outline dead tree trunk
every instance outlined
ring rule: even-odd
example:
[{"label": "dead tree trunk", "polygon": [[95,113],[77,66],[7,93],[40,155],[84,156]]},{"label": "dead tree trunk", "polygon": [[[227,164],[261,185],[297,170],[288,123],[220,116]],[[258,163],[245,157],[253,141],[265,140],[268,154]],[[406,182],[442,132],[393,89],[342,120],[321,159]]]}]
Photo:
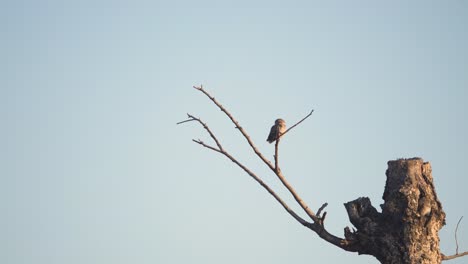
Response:
[{"label": "dead tree trunk", "polygon": [[439,248],[439,239],[438,232],[445,223],[445,214],[435,192],[430,164],[419,158],[401,159],[388,162],[388,168],[386,173],[387,179],[383,198],[382,213],[378,212],[371,204],[368,198],[360,198],[345,204],[351,223],[358,229],[352,233],[348,228],[345,232],[347,239],[355,242],[359,253],[373,255],[382,263],[387,264],[405,263],[418,264],[441,263],[442,257]]},{"label": "dead tree trunk", "polygon": [[468,252],[458,253],[458,245],[455,255],[447,256],[440,253],[438,232],[445,223],[445,214],[435,192],[430,164],[419,158],[403,159],[388,162],[387,179],[383,196],[384,202],[381,213],[374,208],[367,196],[344,204],[350,220],[356,229],[345,228],[344,238],[333,235],[327,231],[324,224],[327,214],[324,210],[328,203],[324,203],[315,213],[307,204],[289,182],[280,169],[278,156],[280,139],[289,131],[309,117],[313,110],[308,115],[285,131],[277,133],[275,148],[274,163],[267,159],[258,149],[246,131],[226,108],[201,87],[193,87],[207,96],[232,122],[245,139],[259,159],[274,173],[300,206],[310,220],[305,219],[288,206],[286,202],[255,173],[243,164],[226,150],[210,128],[199,118],[188,114],[189,119],[176,123],[180,124],[195,120],[207,131],[216,146],[208,144],[199,139],[193,141],[202,146],[223,155],[233,162],[242,169],[278,201],[281,205],[297,222],[315,232],[319,237],[328,242],[347,251],[375,256],[382,264],[438,264],[443,260],[447,260],[468,255]]}]

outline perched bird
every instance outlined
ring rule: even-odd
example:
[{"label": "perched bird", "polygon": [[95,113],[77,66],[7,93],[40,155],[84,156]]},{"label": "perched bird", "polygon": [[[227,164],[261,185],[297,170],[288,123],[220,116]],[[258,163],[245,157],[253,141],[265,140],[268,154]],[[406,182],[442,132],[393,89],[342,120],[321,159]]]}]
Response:
[{"label": "perched bird", "polygon": [[275,125],[272,126],[268,137],[267,140],[270,144],[271,143],[277,140],[286,130],[286,122],[282,119],[276,119],[275,121]]}]

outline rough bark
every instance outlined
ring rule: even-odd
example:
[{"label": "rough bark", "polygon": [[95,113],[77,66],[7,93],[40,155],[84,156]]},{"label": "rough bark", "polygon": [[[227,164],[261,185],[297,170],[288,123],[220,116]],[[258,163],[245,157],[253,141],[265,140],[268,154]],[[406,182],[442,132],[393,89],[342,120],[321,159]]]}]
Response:
[{"label": "rough bark", "polygon": [[402,159],[394,161],[389,161],[386,173],[387,179],[383,198],[384,202],[381,206],[383,212],[379,213],[372,205],[368,198],[359,198],[345,204],[351,223],[358,229],[351,231],[345,228],[345,235],[348,240],[354,241],[359,253],[373,255],[382,263],[388,264],[412,263],[410,264],[440,263],[442,259],[439,248],[439,239],[438,232],[445,223],[445,214],[435,192],[430,164],[418,158]]}]

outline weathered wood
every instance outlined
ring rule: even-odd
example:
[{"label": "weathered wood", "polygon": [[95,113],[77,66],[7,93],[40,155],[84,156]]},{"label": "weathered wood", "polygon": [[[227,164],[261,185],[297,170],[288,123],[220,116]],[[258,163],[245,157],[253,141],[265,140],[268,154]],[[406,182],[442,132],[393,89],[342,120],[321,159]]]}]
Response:
[{"label": "weathered wood", "polygon": [[[217,100],[201,87],[193,87],[205,94],[232,122],[237,130],[241,133],[257,156],[271,169],[312,221],[304,219],[296,213],[258,176],[225,150],[209,127],[198,118],[188,114],[190,119],[177,123],[181,124],[191,121],[198,121],[214,141],[217,147],[209,145],[200,140],[192,140],[207,148],[225,156],[241,168],[271,194],[296,221],[313,231],[322,239],[346,251],[375,256],[383,264],[438,264],[443,260],[447,260],[468,255],[468,252],[458,253],[458,243],[455,255],[447,256],[440,252],[438,232],[445,223],[445,214],[435,192],[430,164],[419,158],[403,159],[388,162],[387,179],[383,197],[384,202],[381,206],[381,212],[376,211],[367,197],[362,197],[344,204],[350,220],[355,228],[351,229],[347,226],[344,230],[344,239],[334,235],[326,231],[324,223],[327,213],[323,211],[327,204],[326,202],[319,208],[316,215],[296,191],[283,174],[279,166],[278,150],[279,146],[279,137],[275,145],[275,161],[274,165],[259,151],[246,131],[242,128],[237,120]],[[313,111],[282,134],[283,135],[309,117]]]},{"label": "weathered wood", "polygon": [[438,232],[445,223],[445,214],[435,192],[430,164],[418,158],[402,159],[388,162],[388,168],[386,173],[387,179],[383,198],[384,202],[381,206],[383,212],[380,213],[372,206],[368,198],[360,198],[345,204],[351,223],[358,229],[353,232],[347,230],[347,236],[356,242],[359,253],[373,255],[382,263],[388,264],[393,263],[429,264],[440,263],[442,259],[439,248],[439,239]]}]

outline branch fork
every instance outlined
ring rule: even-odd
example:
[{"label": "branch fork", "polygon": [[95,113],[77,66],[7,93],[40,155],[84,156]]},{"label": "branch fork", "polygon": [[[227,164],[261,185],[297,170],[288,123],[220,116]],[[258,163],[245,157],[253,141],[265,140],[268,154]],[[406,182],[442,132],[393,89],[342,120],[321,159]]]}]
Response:
[{"label": "branch fork", "polygon": [[[277,200],[286,211],[300,224],[315,232],[319,237],[332,244],[347,251],[373,255],[383,263],[415,263],[407,261],[407,252],[401,249],[411,245],[413,239],[408,239],[406,235],[413,233],[412,238],[431,232],[437,232],[445,222],[445,215],[435,193],[432,181],[430,163],[423,163],[422,159],[402,159],[395,161],[389,161],[388,165],[386,186],[383,198],[385,202],[382,206],[382,212],[378,212],[371,204],[369,198],[362,197],[344,204],[351,222],[357,229],[344,227],[344,238],[337,237],[327,231],[324,224],[327,214],[325,210],[327,203],[322,204],[315,214],[288,181],[282,172],[279,165],[279,146],[281,137],[304,121],[312,114],[314,110],[284,132],[278,135],[275,144],[274,163],[267,159],[258,149],[246,131],[226,108],[222,105],[201,86],[193,88],[203,93],[229,118],[248,143],[253,151],[264,164],[273,172],[311,220],[306,220],[300,216],[286,204],[278,194],[258,176],[229,153],[222,145],[208,125],[199,118],[187,113],[188,119],[177,123],[181,124],[194,121],[200,124],[207,132],[216,145],[210,145],[199,139],[192,139],[193,142],[223,155],[229,159],[249,175]],[[457,231],[461,218],[455,231],[456,255],[447,256],[435,250],[426,251],[429,247],[424,247],[415,253],[413,257],[419,254],[425,258],[432,253],[437,262],[448,260],[468,255],[468,252],[458,253]],[[429,213],[420,213],[419,208],[424,208],[428,194],[432,201]],[[395,224],[404,225],[406,234],[403,238],[399,233],[391,229]],[[438,236],[435,235],[436,240],[425,239],[424,243],[434,243],[438,246]],[[426,224],[422,226],[418,225],[423,217]],[[421,190],[422,195],[414,190]],[[426,228],[429,223],[432,228]],[[406,197],[411,197],[411,199],[402,199]]]},{"label": "branch fork", "polygon": [[323,239],[343,249],[350,251],[356,251],[347,245],[352,244],[345,238],[339,238],[327,232],[324,226],[324,223],[327,213],[323,211],[328,204],[324,203],[318,210],[316,215],[302,199],[292,186],[286,179],[279,166],[279,148],[280,138],[312,115],[313,110],[303,118],[292,126],[287,129],[284,133],[280,134],[275,144],[274,164],[263,155],[258,149],[246,131],[225,107],[221,104],[201,86],[193,86],[193,88],[205,94],[232,122],[246,140],[253,151],[258,157],[277,177],[288,190],[307,215],[313,222],[307,221],[301,217],[293,210],[264,182],[253,172],[245,166],[223,148],[220,142],[207,124],[200,119],[188,113],[188,119],[177,123],[178,124],[194,121],[200,124],[207,132],[217,146],[212,146],[200,140],[193,139],[194,142],[204,147],[219,153],[225,156],[242,169],[258,183],[275,198],[292,217],[302,225],[317,233]]}]

